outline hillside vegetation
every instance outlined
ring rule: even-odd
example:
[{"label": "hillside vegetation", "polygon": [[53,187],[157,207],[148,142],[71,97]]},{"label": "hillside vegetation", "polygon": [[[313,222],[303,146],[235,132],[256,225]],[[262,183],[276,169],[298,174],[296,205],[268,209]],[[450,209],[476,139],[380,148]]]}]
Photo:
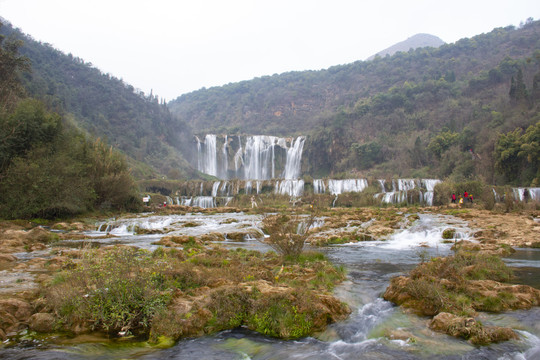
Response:
[{"label": "hillside vegetation", "polygon": [[539,178],[540,22],[530,19],[520,27],[497,28],[490,32],[434,48],[425,47],[318,71],[289,72],[192,92],[165,104],[155,94],[146,95],[111,75],[102,73],[91,64],[70,54],[66,55],[48,45],[37,42],[9,26],[3,26],[2,33],[23,41],[19,52],[28,58],[32,72],[22,72],[22,83],[27,93],[58,113],[86,135],[102,138],[126,155],[135,176],[140,179],[160,178],[179,179],[197,178],[202,175],[194,169],[196,150],[193,133],[252,134],[287,136],[306,135],[301,173],[315,178],[356,176],[441,178],[459,181],[474,179],[501,185],[538,186]]},{"label": "hillside vegetation", "polygon": [[422,48],[368,61],[360,61],[319,71],[290,72],[198,91],[180,96],[169,104],[170,109],[198,133],[260,133],[274,135],[307,135],[302,172],[317,177],[356,174],[382,176],[449,177],[455,180],[478,178],[493,183],[538,184],[538,144],[540,81],[540,22],[530,19],[518,29],[513,27],[497,28],[490,32],[434,48]]},{"label": "hillside vegetation", "polygon": [[6,38],[0,36],[0,199],[0,219],[27,218],[52,218],[75,215],[96,209],[113,210],[139,210],[142,206],[136,187],[123,156],[109,146],[104,141],[86,136],[69,118],[53,111],[43,102],[27,96],[20,80],[20,75],[31,70],[30,60],[18,52],[22,42],[14,38]]},{"label": "hillside vegetation", "polygon": [[188,126],[171,115],[163,101],[153,94],[147,95],[109,74],[104,74],[90,63],[70,54],[66,55],[47,44],[38,42],[8,24],[4,24],[0,33],[13,39],[22,41],[19,51],[21,55],[27,57],[31,66],[31,71],[22,73],[21,80],[29,96],[39,99],[53,109],[72,121],[81,130],[93,137],[103,138],[126,155],[135,175],[139,178],[151,178],[161,174],[168,174],[173,178],[185,178],[197,176],[184,157],[189,155],[194,147],[191,146],[192,134]]}]

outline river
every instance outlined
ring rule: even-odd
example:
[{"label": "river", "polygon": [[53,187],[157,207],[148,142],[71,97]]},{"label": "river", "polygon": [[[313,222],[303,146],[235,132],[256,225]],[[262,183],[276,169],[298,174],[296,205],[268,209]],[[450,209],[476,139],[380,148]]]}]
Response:
[{"label": "river", "polygon": [[[450,226],[456,229],[459,238],[469,239],[471,231],[463,221],[450,216],[431,214],[419,214],[419,218],[411,227],[398,231],[385,241],[369,241],[316,248],[326,254],[332,262],[347,268],[347,279],[335,289],[335,295],[350,305],[353,311],[347,320],[332,325],[323,333],[313,337],[290,341],[268,338],[242,328],[200,338],[183,340],[166,349],[153,348],[144,343],[125,340],[109,340],[93,336],[85,336],[72,339],[53,335],[38,339],[33,338],[23,339],[17,345],[0,348],[0,359],[227,359],[540,359],[540,308],[496,314],[480,314],[479,318],[483,323],[512,327],[519,335],[519,340],[477,348],[465,341],[431,331],[427,326],[427,319],[406,312],[381,298],[392,277],[405,273],[419,262],[434,256],[444,256],[451,253],[450,244],[442,242],[442,231]],[[95,242],[131,244],[150,249],[156,248],[151,243],[164,235],[132,235],[133,225],[149,229],[166,229],[167,233],[193,235],[208,232],[231,232],[241,228],[258,228],[260,216],[239,213],[235,214],[152,216],[114,221],[97,225],[101,230],[112,224],[108,230],[118,236],[112,239],[100,239]],[[520,249],[505,261],[516,268],[519,282],[537,286],[540,273],[540,250]],[[224,241],[223,246],[242,247],[264,251],[269,249],[257,239],[242,242]],[[390,340],[394,334],[398,339]],[[93,235],[103,234],[97,231]]]}]

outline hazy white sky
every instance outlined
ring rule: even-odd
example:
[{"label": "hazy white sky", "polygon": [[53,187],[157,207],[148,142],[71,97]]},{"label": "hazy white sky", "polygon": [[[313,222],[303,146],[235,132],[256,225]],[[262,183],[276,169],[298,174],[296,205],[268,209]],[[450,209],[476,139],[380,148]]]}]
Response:
[{"label": "hazy white sky", "polygon": [[288,71],[325,69],[331,66],[363,60],[381,50],[418,33],[428,33],[439,37],[448,43],[490,31],[495,27],[516,26],[530,17],[540,19],[540,2],[536,0],[466,0],[441,1],[433,0],[191,0],[98,0],[88,1],[66,0],[0,0],[0,16],[37,40],[52,44],[55,48],[82,58],[103,71],[117,77],[147,93],[152,89],[155,94],[170,100],[184,93],[199,89]]}]

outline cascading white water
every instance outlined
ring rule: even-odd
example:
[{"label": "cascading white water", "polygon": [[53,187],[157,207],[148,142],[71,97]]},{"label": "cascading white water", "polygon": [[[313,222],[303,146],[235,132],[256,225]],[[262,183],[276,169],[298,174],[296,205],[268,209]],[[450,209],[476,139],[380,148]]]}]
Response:
[{"label": "cascading white water", "polygon": [[538,187],[524,187],[520,188],[514,188],[512,189],[513,193],[515,199],[519,201],[524,201],[525,199],[525,189],[527,189],[528,195],[528,199],[526,200],[540,201],[540,188]]},{"label": "cascading white water", "polygon": [[431,206],[433,205],[434,191],[435,186],[442,181],[435,179],[423,179],[422,182],[427,192],[421,193],[423,195],[423,199],[420,201],[426,203],[426,205]]},{"label": "cascading white water", "polygon": [[285,169],[283,177],[286,179],[296,179],[300,177],[301,164],[301,160],[304,143],[305,139],[302,137],[298,137],[294,142],[292,146],[287,150],[287,156]]},{"label": "cascading white water", "polygon": [[323,180],[321,179],[317,179],[313,181],[314,194],[322,194],[326,192],[326,186]]},{"label": "cascading white water", "polygon": [[214,182],[212,189],[212,196],[215,197],[217,196],[218,190],[220,185],[220,181],[215,181],[217,182]]},{"label": "cascading white water", "polygon": [[379,179],[379,183],[382,189],[382,193],[375,194],[375,198],[379,198],[383,203],[396,204],[407,202],[408,200],[407,192],[417,188],[419,193],[418,202],[423,203],[431,207],[433,203],[434,187],[441,181],[437,179],[423,179],[419,180],[413,179],[397,179],[392,181],[392,191],[387,192],[385,188],[385,180]]},{"label": "cascading white water", "polygon": [[382,193],[386,193],[385,184],[386,180],[382,179],[379,179],[378,181],[381,187],[381,191]]},{"label": "cascading white water", "polygon": [[211,134],[207,134],[205,138],[203,156],[202,164],[202,168],[199,168],[199,171],[203,172],[210,175],[216,176],[218,175],[217,170],[217,158],[216,139],[216,135]]},{"label": "cascading white water", "polygon": [[[222,149],[222,156],[224,160],[228,159],[228,150],[227,152],[228,144],[228,138],[226,134],[225,136],[225,140]],[[226,175],[228,172],[228,161],[224,161],[223,164],[223,173]]]},{"label": "cascading white water", "polygon": [[244,179],[269,179],[275,177],[275,166],[274,168],[275,157],[274,146],[277,145],[278,138],[271,136],[252,136],[247,138],[244,157]]},{"label": "cascading white water", "polygon": [[275,193],[283,195],[287,194],[288,196],[298,197],[302,196],[304,187],[304,181],[300,179],[293,180],[289,179],[284,179],[286,180],[277,181],[275,187]]},{"label": "cascading white water", "polygon": [[332,195],[338,195],[347,192],[361,192],[368,187],[367,179],[354,179],[334,180],[330,179],[332,180],[328,180],[328,186],[329,190]]},{"label": "cascading white water", "polygon": [[[219,137],[212,134],[207,134],[203,143],[197,137],[198,167],[199,171],[219,178],[223,180],[233,178],[252,180],[267,180],[279,177],[287,179],[296,179],[300,177],[302,153],[305,140],[305,137],[298,137],[288,143],[286,139],[281,137],[258,135],[245,137],[244,145],[239,135],[236,150],[231,147],[228,136]],[[234,153],[234,171],[229,164],[229,153]],[[218,155],[217,146],[223,141],[220,152]],[[277,164],[281,164],[278,175],[276,171]],[[278,152],[279,147],[285,151]],[[232,140],[231,144],[236,143]]]}]

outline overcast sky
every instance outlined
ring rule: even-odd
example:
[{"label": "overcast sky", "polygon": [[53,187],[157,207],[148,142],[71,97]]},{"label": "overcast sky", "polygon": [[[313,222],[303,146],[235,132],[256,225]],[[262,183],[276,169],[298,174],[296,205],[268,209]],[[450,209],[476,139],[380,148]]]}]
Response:
[{"label": "overcast sky", "polygon": [[494,28],[512,25],[518,26],[528,18],[540,19],[540,2],[536,0],[482,0],[478,1],[396,0],[190,0],[99,0],[87,1],[65,0],[0,0],[0,16],[37,40],[47,43],[66,53],[71,53],[91,63],[102,71],[119,78],[148,94],[152,88],[154,93],[168,100],[191,91],[288,71],[317,70],[365,59],[379,51],[418,33],[428,33],[439,37],[448,43],[490,31]]}]

